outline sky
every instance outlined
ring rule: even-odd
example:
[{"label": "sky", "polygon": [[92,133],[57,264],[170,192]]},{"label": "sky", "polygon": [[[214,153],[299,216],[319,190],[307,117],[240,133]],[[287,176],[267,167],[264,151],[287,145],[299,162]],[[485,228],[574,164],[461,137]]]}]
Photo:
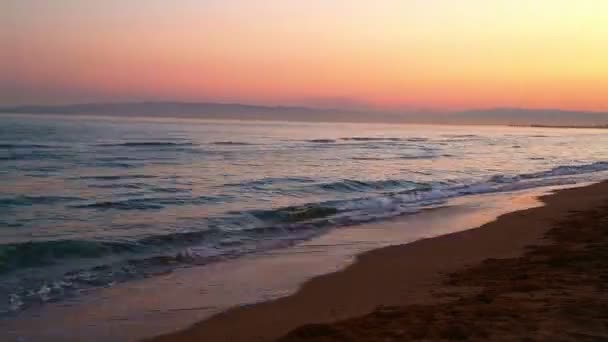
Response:
[{"label": "sky", "polygon": [[549,108],[608,111],[608,0],[324,0],[115,0],[93,1],[71,0],[1,0],[0,5],[0,105],[169,100],[349,107],[455,109],[502,107]]}]

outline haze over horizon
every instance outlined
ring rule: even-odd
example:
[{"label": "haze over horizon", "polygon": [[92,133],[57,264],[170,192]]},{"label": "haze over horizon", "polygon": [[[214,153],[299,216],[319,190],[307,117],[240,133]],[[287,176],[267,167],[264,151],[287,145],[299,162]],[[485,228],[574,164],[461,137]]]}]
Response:
[{"label": "haze over horizon", "polygon": [[608,10],[608,2],[589,0],[574,2],[564,0],[518,1],[495,0],[423,1],[308,1],[207,1],[179,0],[174,2],[133,0],[128,2],[113,0],[103,2],[7,0],[0,5],[0,18],[3,22],[0,73],[0,106],[32,104],[61,104],[91,102],[174,101],[238,103],[389,110],[428,109],[439,111],[506,107],[592,111],[608,111],[605,91],[608,87],[608,27],[603,21]]}]

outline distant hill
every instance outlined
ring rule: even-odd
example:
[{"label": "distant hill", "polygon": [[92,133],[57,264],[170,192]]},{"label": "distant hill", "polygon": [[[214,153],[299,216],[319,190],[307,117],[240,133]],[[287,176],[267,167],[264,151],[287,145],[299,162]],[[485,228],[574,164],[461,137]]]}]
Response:
[{"label": "distant hill", "polygon": [[608,113],[604,112],[595,112],[569,111],[554,109],[546,109],[538,110],[511,108],[499,108],[501,109],[477,110],[465,111],[452,114],[453,116],[450,121],[462,123],[518,125],[529,126],[604,126],[608,124]]},{"label": "distant hill", "polygon": [[167,117],[190,118],[223,119],[256,120],[281,120],[304,121],[366,121],[366,113],[349,110],[342,110],[322,109],[291,106],[262,106],[242,104],[210,103],[182,102],[136,102],[132,103],[96,103],[61,105],[56,106],[50,105],[34,105],[10,107],[0,107],[0,113],[58,114],[91,115],[126,116]]},{"label": "distant hill", "polygon": [[83,114],[133,116],[133,115],[150,116],[162,116],[195,117],[199,116],[206,117],[216,117],[220,118],[231,117],[254,116],[271,116],[276,113],[298,113],[311,112],[309,108],[280,106],[275,107],[240,104],[206,103],[180,102],[134,102],[132,103],[95,103],[60,105],[32,105],[0,108],[0,112],[50,114]]},{"label": "distant hill", "polygon": [[550,109],[538,110],[507,108],[453,112],[413,111],[399,112],[341,109],[326,109],[291,106],[263,106],[239,104],[182,102],[135,102],[131,103],[99,103],[60,105],[40,105],[5,107],[0,107],[0,113],[11,113],[83,115],[130,116],[165,117],[254,120],[319,121],[342,122],[372,122],[405,123],[462,124],[537,126],[604,126],[608,124],[608,113],[555,110]]}]

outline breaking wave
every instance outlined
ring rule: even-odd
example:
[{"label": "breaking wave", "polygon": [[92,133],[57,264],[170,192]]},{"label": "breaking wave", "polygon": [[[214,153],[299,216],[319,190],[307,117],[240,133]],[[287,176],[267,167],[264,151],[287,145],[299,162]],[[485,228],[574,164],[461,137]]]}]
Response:
[{"label": "breaking wave", "polygon": [[[580,176],[608,170],[608,162],[598,162],[590,164],[556,167],[542,172],[524,173],[514,176],[494,175],[483,181],[471,183],[452,181],[426,183],[395,179],[368,181],[350,179],[315,184],[311,179],[294,177],[262,179],[235,184],[240,187],[270,184],[277,182],[290,182],[295,185],[294,191],[313,192],[333,192],[351,194],[347,199],[325,201],[265,210],[252,210],[228,212],[226,217],[210,217],[205,221],[193,221],[181,231],[145,236],[138,239],[118,241],[77,240],[37,241],[0,245],[0,273],[12,273],[30,269],[40,269],[71,262],[80,266],[80,260],[92,260],[94,265],[88,268],[76,269],[54,278],[24,278],[18,283],[8,283],[0,292],[7,293],[9,300],[0,310],[8,312],[48,300],[55,300],[84,288],[100,286],[154,274],[170,271],[176,267],[201,264],[286,245],[317,235],[332,227],[362,223],[416,212],[425,207],[443,205],[447,199],[461,196],[519,190],[542,186],[569,184],[581,181]],[[60,197],[4,198],[0,204],[7,206],[31,203],[64,203],[74,207],[101,210],[140,210],[161,209],[166,206],[175,206],[193,204],[224,203],[231,198],[216,196],[179,196],[103,201],[83,204],[82,198]]]}]

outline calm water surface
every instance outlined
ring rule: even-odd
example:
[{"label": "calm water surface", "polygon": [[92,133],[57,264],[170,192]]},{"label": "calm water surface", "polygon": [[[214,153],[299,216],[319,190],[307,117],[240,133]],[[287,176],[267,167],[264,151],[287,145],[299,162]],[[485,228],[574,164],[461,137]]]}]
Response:
[{"label": "calm water surface", "polygon": [[0,314],[11,315],[19,310],[79,294],[82,290],[155,275],[175,269],[240,256],[292,244],[338,227],[415,213],[423,207],[439,206],[452,197],[600,180],[608,169],[608,131],[497,127],[458,127],[403,125],[212,121],[167,119],[138,119],[31,116],[0,116],[0,293]]}]

